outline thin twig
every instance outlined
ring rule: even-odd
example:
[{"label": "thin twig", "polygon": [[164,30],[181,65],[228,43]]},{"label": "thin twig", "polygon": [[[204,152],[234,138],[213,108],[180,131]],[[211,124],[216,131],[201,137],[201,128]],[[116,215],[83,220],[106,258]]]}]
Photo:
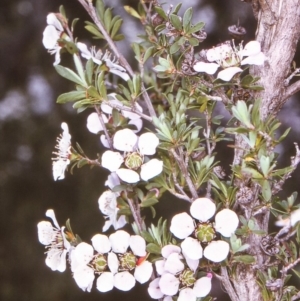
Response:
[{"label": "thin twig", "polygon": [[[118,49],[116,45],[107,32],[104,27],[102,23],[99,19],[97,15],[94,7],[92,3],[92,0],[88,0],[88,4],[85,0],[78,0],[88,13],[104,37],[108,44],[110,48],[118,59],[121,64],[131,76],[132,78],[134,75],[134,73],[129,63],[128,62]],[[149,96],[145,88],[143,82],[142,85],[142,93],[150,114],[150,116],[156,116],[156,114]]]},{"label": "thin twig", "polygon": [[145,226],[141,217],[140,212],[139,206],[137,206],[133,200],[127,196],[128,205],[129,205],[131,212],[135,222],[136,223],[138,228],[140,232],[146,230]]}]

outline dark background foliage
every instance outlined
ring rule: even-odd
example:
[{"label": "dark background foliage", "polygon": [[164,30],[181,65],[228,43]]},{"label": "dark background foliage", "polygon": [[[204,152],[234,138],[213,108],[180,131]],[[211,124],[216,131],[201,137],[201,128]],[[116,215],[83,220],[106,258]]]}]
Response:
[{"label": "dark background foliage", "polygon": [[[52,177],[51,160],[56,138],[61,131],[60,124],[65,120],[69,125],[73,142],[79,142],[90,157],[96,157],[96,153],[101,151],[98,138],[88,132],[85,125],[88,111],[78,115],[69,105],[61,106],[54,103],[58,95],[71,89],[70,83],[59,77],[52,66],[54,58],[47,53],[42,44],[42,34],[46,24],[46,15],[50,12],[56,12],[61,3],[65,6],[69,19],[81,18],[75,33],[81,40],[88,41],[89,35],[83,30],[83,21],[89,18],[76,0],[2,0],[0,4],[0,197],[1,210],[0,227],[0,299],[7,301],[55,300],[60,301],[99,300],[127,300],[138,299],[151,300],[146,291],[147,285],[137,285],[133,292],[121,293],[115,291],[100,295],[94,288],[92,293],[84,293],[76,285],[69,270],[64,273],[52,272],[45,264],[44,247],[38,242],[36,224],[45,218],[46,209],[53,208],[61,225],[70,217],[75,234],[79,234],[84,241],[89,242],[93,235],[100,232],[104,222],[99,210],[97,200],[104,188],[104,180],[107,175],[103,170],[84,168],[75,171],[73,176],[68,173],[65,180],[54,182]],[[207,23],[208,38],[201,46],[207,48],[230,38],[227,32],[227,27],[238,22],[247,29],[246,41],[253,39],[255,32],[255,23],[250,6],[237,0],[201,0],[196,1],[183,1],[186,8],[193,5],[195,11],[194,20],[212,21]],[[287,164],[293,152],[293,141],[299,137],[299,107],[296,99],[292,99],[279,115],[284,122],[283,129],[293,125],[293,129],[286,142],[286,146],[279,149],[281,162]],[[123,29],[126,39],[119,46],[125,53],[130,61],[133,56],[128,46],[140,26],[136,20],[131,21],[126,17]],[[159,214],[166,216],[172,202],[175,213],[188,207],[166,195],[157,207]],[[124,14],[123,5],[135,6],[137,1],[105,1],[108,5],[113,6],[118,14]],[[299,174],[285,186],[285,196],[298,188]],[[222,296],[222,289],[219,283],[215,282],[215,296]],[[66,53],[62,58],[62,65],[69,65]],[[228,158],[229,150],[225,147],[222,154]],[[229,159],[218,158],[227,164]]]}]

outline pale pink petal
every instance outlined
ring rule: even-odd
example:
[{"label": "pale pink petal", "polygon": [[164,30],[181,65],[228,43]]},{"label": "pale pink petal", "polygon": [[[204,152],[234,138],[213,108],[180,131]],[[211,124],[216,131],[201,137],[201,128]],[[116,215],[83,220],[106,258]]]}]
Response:
[{"label": "pale pink petal", "polygon": [[247,65],[245,64],[254,65],[263,65],[264,61],[266,60],[266,56],[261,52],[255,55],[250,56],[246,58],[241,61],[241,65]]},{"label": "pale pink petal", "polygon": [[108,150],[109,151],[105,151],[102,155],[101,161],[102,163],[102,167],[103,167],[113,172],[117,171],[118,169],[124,161],[123,157],[122,156],[119,152],[115,152]]},{"label": "pale pink petal", "polygon": [[138,137],[132,130],[128,129],[123,129],[118,131],[117,131],[114,136],[113,141],[114,148],[118,149],[118,150],[130,152],[134,150],[135,145],[137,144],[138,138]]},{"label": "pale pink petal", "polygon": [[162,275],[165,271],[164,267],[165,265],[165,260],[159,260],[155,261],[155,263],[156,271],[158,275]]},{"label": "pale pink petal", "polygon": [[159,144],[159,140],[155,134],[148,132],[149,133],[145,133],[140,136],[138,142],[138,147],[141,154],[146,155],[154,155],[156,151],[156,148]]},{"label": "pale pink petal", "polygon": [[177,253],[180,254],[181,252],[181,248],[179,246],[173,245],[167,245],[162,248],[161,253],[164,258],[168,258],[169,255],[173,253]]},{"label": "pale pink petal", "polygon": [[193,289],[194,292],[197,297],[204,297],[208,295],[210,293],[212,285],[211,282],[211,277],[203,277],[199,279],[195,282]]},{"label": "pale pink petal", "polygon": [[166,260],[164,267],[165,271],[166,271],[174,275],[175,275],[180,272],[184,269],[184,265],[182,261],[179,259],[181,259],[180,255],[176,253],[171,253]]},{"label": "pale pink petal", "polygon": [[185,256],[193,260],[197,260],[201,258],[202,258],[203,250],[201,245],[198,240],[191,237],[187,237],[181,244],[181,247],[183,252]]},{"label": "pale pink petal", "polygon": [[179,296],[177,300],[178,301],[196,301],[197,298],[193,290],[194,289],[189,288],[185,288],[180,291]]},{"label": "pale pink petal", "polygon": [[163,294],[170,296],[171,296],[175,295],[178,291],[180,282],[179,279],[172,274],[168,273],[166,273],[162,275],[159,281],[159,286]]},{"label": "pale pink petal", "polygon": [[250,56],[255,55],[261,52],[261,46],[259,42],[257,41],[251,41],[247,43],[242,51],[241,50],[241,55],[244,56]]},{"label": "pale pink petal", "polygon": [[159,299],[163,297],[164,295],[161,291],[159,285],[160,278],[157,278],[150,282],[148,289],[148,292],[151,298],[154,299]]},{"label": "pale pink petal", "polygon": [[[87,119],[87,127],[90,132],[96,134],[101,131],[103,130],[103,128],[99,119],[99,117],[97,113],[95,112],[89,115]],[[108,121],[107,117],[103,114],[102,115],[102,116],[104,123],[107,123]]]}]

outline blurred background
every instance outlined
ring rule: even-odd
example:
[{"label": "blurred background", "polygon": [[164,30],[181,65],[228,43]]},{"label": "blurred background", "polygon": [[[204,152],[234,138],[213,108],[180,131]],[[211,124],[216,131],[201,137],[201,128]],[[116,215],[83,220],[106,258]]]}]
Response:
[{"label": "blurred background", "polygon": [[[101,231],[104,221],[98,207],[98,199],[104,188],[104,181],[107,175],[103,170],[95,168],[91,170],[87,167],[74,170],[74,174],[66,173],[66,180],[54,182],[52,175],[52,164],[51,159],[57,137],[61,132],[60,123],[65,120],[69,125],[73,143],[79,142],[89,156],[94,159],[101,148],[98,137],[88,132],[85,125],[88,111],[79,115],[69,106],[56,104],[57,96],[72,89],[70,83],[59,76],[53,67],[54,57],[48,54],[42,44],[42,34],[46,24],[46,17],[49,12],[57,12],[60,4],[64,4],[69,20],[80,17],[75,34],[83,42],[89,41],[90,36],[84,29],[84,21],[89,20],[88,16],[76,0],[1,0],[0,7],[0,202],[1,206],[0,217],[0,299],[4,301],[33,301],[42,300],[46,301],[113,300],[129,300],[136,299],[151,300],[146,291],[147,285],[136,285],[134,292],[122,293],[115,290],[104,294],[97,293],[95,287],[91,293],[84,293],[77,286],[69,270],[63,273],[51,271],[45,264],[44,248],[37,240],[37,223],[45,218],[45,211],[51,207],[55,210],[58,221],[62,226],[69,217],[74,231],[86,242],[90,242],[90,238]],[[255,22],[250,5],[237,0],[189,0],[184,2],[181,12],[192,5],[194,9],[194,21],[206,21],[207,40],[201,45],[206,48],[229,39],[227,27],[238,22],[247,29],[246,42],[254,38],[255,30]],[[299,140],[300,122],[299,98],[293,97],[285,106],[279,116],[282,122],[281,132],[292,125],[292,130],[284,145],[277,149],[280,153],[280,165],[288,164],[290,156],[294,154],[293,141]],[[134,40],[141,27],[138,22],[125,15],[123,5],[135,6],[137,1],[110,0],[105,3],[114,8],[115,13],[124,16],[123,32],[126,38],[124,42],[117,44],[129,60],[133,55],[128,45]],[[286,184],[281,196],[285,197],[299,187],[299,169],[293,179]],[[165,215],[171,198],[167,194],[156,207],[160,215]],[[214,282],[214,296],[223,301],[227,300],[219,283]],[[188,207],[183,202],[173,200],[175,214]],[[223,152],[224,158],[218,157],[225,165],[229,163],[231,152],[225,148]],[[63,54],[61,65],[69,66],[68,54]],[[168,1],[176,4],[180,1]]]}]

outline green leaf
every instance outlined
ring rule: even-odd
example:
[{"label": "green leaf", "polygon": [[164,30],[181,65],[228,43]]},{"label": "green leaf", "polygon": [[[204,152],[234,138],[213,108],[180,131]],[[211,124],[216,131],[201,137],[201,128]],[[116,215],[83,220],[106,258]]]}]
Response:
[{"label": "green leaf", "polygon": [[104,4],[102,0],[97,0],[96,3],[96,9],[98,14],[100,18],[100,20],[103,20],[104,16],[105,8]]},{"label": "green leaf", "polygon": [[183,19],[183,27],[185,31],[185,32],[189,32],[191,20],[192,20],[193,11],[192,7],[191,7],[187,9],[184,14]]},{"label": "green leaf", "polygon": [[152,243],[149,243],[146,247],[146,251],[149,253],[161,255],[161,247],[156,244]]},{"label": "green leaf", "polygon": [[155,10],[159,15],[160,16],[165,20],[167,20],[167,16],[165,12],[161,7],[157,6],[154,7]]},{"label": "green leaf", "polygon": [[129,6],[124,6],[125,11],[132,16],[136,18],[141,19],[141,17],[137,11],[131,7]]},{"label": "green leaf", "polygon": [[246,264],[250,264],[255,263],[255,258],[253,256],[249,255],[238,255],[240,256],[235,256],[233,257],[233,261],[238,262],[244,263]]},{"label": "green leaf", "polygon": [[158,200],[155,198],[150,198],[146,200],[141,203],[140,206],[143,207],[143,208],[152,206],[158,203]]},{"label": "green leaf", "polygon": [[263,180],[265,181],[262,181],[262,194],[266,202],[270,201],[272,195],[271,186],[270,188],[270,184],[267,180]]},{"label": "green leaf", "polygon": [[72,91],[60,95],[57,99],[57,103],[63,104],[64,103],[71,102],[83,99],[87,96],[86,95],[85,91]]},{"label": "green leaf", "polygon": [[171,14],[170,17],[171,24],[178,30],[182,30],[182,26],[180,18],[176,15],[175,14]]},{"label": "green leaf", "polygon": [[178,42],[175,42],[170,48],[170,54],[174,54],[180,50],[180,46]]},{"label": "green leaf", "polygon": [[92,96],[90,97],[98,99],[100,98],[100,96],[97,90],[94,86],[89,86],[87,90],[88,96]]},{"label": "green leaf", "polygon": [[76,19],[73,19],[71,26],[71,31],[73,32],[76,25],[79,20],[79,18],[74,18]]},{"label": "green leaf", "polygon": [[105,29],[109,32],[110,32],[112,17],[112,12],[111,8],[108,8],[105,10],[104,17],[103,21]]},{"label": "green leaf", "polygon": [[86,83],[81,80],[81,79],[75,72],[68,68],[64,67],[60,65],[59,65],[54,66],[54,67],[58,73],[60,75],[65,78],[82,86],[85,87],[87,86]]},{"label": "green leaf", "polygon": [[122,19],[118,19],[114,24],[111,32],[111,36],[113,39],[119,30],[123,22],[123,20]]},{"label": "green leaf", "polygon": [[94,63],[92,58],[88,60],[86,64],[86,72],[88,84],[91,85],[92,83],[93,74],[94,68]]},{"label": "green leaf", "polygon": [[152,56],[154,52],[154,48],[155,50],[154,46],[152,47],[147,48],[143,57],[143,63],[145,63],[148,59],[148,58]]},{"label": "green leaf", "polygon": [[86,25],[85,28],[87,30],[91,33],[96,37],[99,38],[104,39],[104,37],[97,28],[93,25]]},{"label": "green leaf", "polygon": [[80,59],[78,54],[74,54],[73,57],[76,69],[83,83],[84,81],[85,85],[86,87],[87,85],[87,83],[86,83],[84,71],[81,60]]},{"label": "green leaf", "polygon": [[189,31],[186,33],[190,33],[189,34],[197,32],[201,30],[205,25],[205,24],[204,22],[200,22],[190,27]]}]

